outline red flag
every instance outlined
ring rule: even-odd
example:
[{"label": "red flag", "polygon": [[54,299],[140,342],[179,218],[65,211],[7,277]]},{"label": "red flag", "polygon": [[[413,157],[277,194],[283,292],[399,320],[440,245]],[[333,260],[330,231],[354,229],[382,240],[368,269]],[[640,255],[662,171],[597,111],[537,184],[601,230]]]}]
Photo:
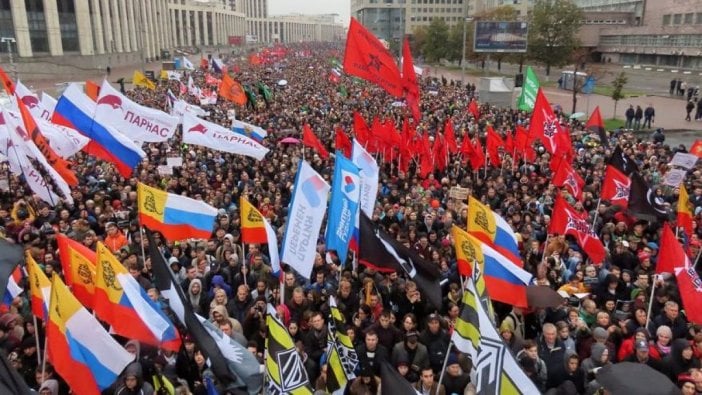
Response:
[{"label": "red flag", "polygon": [[472,99],[468,107],[468,111],[472,114],[476,122],[477,121],[478,121],[480,117],[480,111],[476,100]]},{"label": "red flag", "polygon": [[398,163],[399,169],[401,172],[406,173],[409,169],[410,164],[413,154],[413,144],[414,136],[410,129],[409,123],[406,117],[405,119],[404,117],[403,122],[402,134],[400,148],[400,155]]},{"label": "red flag", "polygon": [[420,157],[420,171],[419,173],[420,177],[424,179],[433,171],[434,163],[432,156],[432,151],[430,145],[428,132],[425,132],[421,141],[421,150],[419,151]]},{"label": "red flag", "polygon": [[458,147],[455,136],[454,128],[451,120],[452,119],[448,118],[445,124],[444,131],[444,135],[448,149],[449,153],[454,154],[458,153]]},{"label": "red flag", "polygon": [[584,180],[581,177],[573,168],[569,162],[563,160],[553,176],[552,182],[554,186],[561,187],[565,186],[573,197],[574,196],[577,200],[581,201],[582,199],[583,188],[585,184]]},{"label": "red flag", "polygon": [[479,138],[476,137],[475,142],[473,146],[473,150],[472,155],[470,158],[472,170],[477,170],[481,167],[486,165],[485,160],[486,162],[485,154]]},{"label": "red flag", "polygon": [[606,253],[603,245],[596,234],[592,230],[587,221],[587,214],[578,212],[568,204],[562,196],[558,195],[555,201],[552,212],[552,219],[547,231],[552,234],[567,235],[571,235],[576,238],[578,244],[594,263],[599,264],[605,259]]},{"label": "red flag", "polygon": [[496,167],[501,167],[501,161],[499,153],[499,148],[504,148],[504,142],[501,136],[495,132],[491,125],[487,125],[486,132],[486,147],[490,164]]},{"label": "red flag", "polygon": [[341,127],[337,127],[335,133],[335,149],[343,152],[344,156],[350,159],[352,151],[352,143],[348,136],[345,133]]},{"label": "red flag", "polygon": [[257,54],[251,54],[249,57],[249,63],[252,65],[259,65],[263,62],[262,61],[261,57]]},{"label": "red flag", "polygon": [[2,83],[3,87],[9,96],[10,95],[14,95],[15,90],[15,86],[13,81],[11,79],[6,73],[2,67],[0,67],[0,83]]},{"label": "red flag", "polygon": [[702,140],[696,140],[690,149],[690,153],[695,155],[700,158],[702,158]]},{"label": "red flag", "polygon": [[352,17],[348,32],[343,66],[346,73],[356,76],[378,85],[388,92],[391,96],[403,97],[403,82],[398,68],[392,55],[376,37],[362,26],[356,19]]},{"label": "red flag", "polygon": [[405,98],[415,120],[418,122],[421,116],[419,106],[419,96],[420,92],[414,69],[413,61],[410,49],[408,38],[405,37],[403,46],[402,81],[405,94]]},{"label": "red flag", "polygon": [[676,277],[681,298],[685,312],[685,316],[690,323],[698,324],[702,324],[702,303],[700,303],[700,298],[702,295],[702,282],[693,267],[689,266],[688,267],[675,269],[677,270]]},{"label": "red flag", "polygon": [[666,223],[663,227],[662,233],[660,239],[660,249],[656,266],[656,273],[661,273],[666,272],[671,273],[675,273],[675,269],[689,266],[689,261],[680,243],[679,243],[669,225]]},{"label": "red flag", "polygon": [[369,128],[362,115],[354,110],[353,118],[354,116],[354,129],[355,137],[358,141],[369,153],[373,153],[377,152],[377,147],[376,149],[375,144],[371,144],[371,133]]},{"label": "red flag", "polygon": [[209,63],[208,59],[204,58],[201,58],[200,64],[200,68],[206,70],[209,68]]},{"label": "red flag", "polygon": [[532,139],[540,138],[542,142],[548,152],[552,154],[562,154],[570,148],[564,145],[563,138],[564,132],[561,127],[543,92],[540,87],[538,92],[530,124],[529,134]]},{"label": "red flag", "polygon": [[329,159],[329,153],[321,142],[312,131],[309,125],[305,124],[303,128],[303,134],[302,143],[307,146],[316,150],[321,157],[325,159]]},{"label": "red flag", "polygon": [[604,147],[608,147],[609,145],[604,123],[600,111],[599,106],[596,106],[593,112],[585,125],[586,129],[590,130],[594,132],[598,133],[601,143]]},{"label": "red flag", "polygon": [[437,169],[442,172],[446,169],[448,158],[448,152],[446,142],[444,137],[441,133],[437,133],[435,137],[433,148],[433,153],[434,163]]},{"label": "red flag", "polygon": [[532,163],[536,161],[536,153],[533,148],[531,144],[531,140],[529,135],[525,128],[520,125],[516,127],[515,140],[515,144],[517,155],[517,157],[523,157],[526,162],[530,162]]},{"label": "red flag", "polygon": [[607,165],[601,191],[600,195],[602,200],[609,201],[611,204],[620,206],[623,208],[627,208],[630,193],[631,179],[615,167],[611,165]]},{"label": "red flag", "polygon": [[506,136],[504,140],[504,146],[505,152],[511,156],[516,156],[514,152],[515,148],[512,131],[506,131]]},{"label": "red flag", "polygon": [[471,141],[468,135],[466,134],[463,138],[461,144],[460,151],[462,158],[462,163],[466,163],[467,160],[473,156],[473,146]]},{"label": "red flag", "polygon": [[57,154],[51,147],[47,138],[43,135],[31,114],[22,100],[16,94],[16,101],[22,117],[25,129],[29,136],[36,146],[45,157],[47,161],[66,182],[69,185],[74,187],[78,185],[78,179],[73,171],[69,167],[69,162]]}]

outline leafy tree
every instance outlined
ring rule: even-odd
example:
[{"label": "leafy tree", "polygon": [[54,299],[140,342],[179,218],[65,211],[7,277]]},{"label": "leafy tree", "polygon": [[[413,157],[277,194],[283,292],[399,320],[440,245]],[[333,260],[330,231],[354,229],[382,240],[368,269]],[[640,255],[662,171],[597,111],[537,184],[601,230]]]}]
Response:
[{"label": "leafy tree", "polygon": [[449,27],[443,19],[438,18],[434,18],[427,28],[427,34],[422,46],[422,52],[427,62],[436,62],[443,58],[445,58],[448,52],[448,48],[447,44],[449,37]]},{"label": "leafy tree", "polygon": [[[460,22],[450,27],[448,34],[448,39],[446,43],[447,49],[446,54],[446,58],[451,61],[461,61],[463,40],[463,26]],[[467,39],[465,43],[468,43]],[[466,29],[468,28],[466,25]]]},{"label": "leafy tree", "polygon": [[583,22],[584,14],[571,0],[536,0],[530,19],[528,39],[528,52],[531,58],[546,65],[546,74],[550,75],[550,66],[562,66],[570,59],[573,52],[580,44],[577,34],[579,29]]},{"label": "leafy tree", "polygon": [[612,100],[614,100],[614,118],[616,118],[617,106],[618,101],[624,98],[623,91],[624,86],[628,81],[628,77],[626,77],[626,73],[622,71],[612,82],[613,89],[611,95]]}]

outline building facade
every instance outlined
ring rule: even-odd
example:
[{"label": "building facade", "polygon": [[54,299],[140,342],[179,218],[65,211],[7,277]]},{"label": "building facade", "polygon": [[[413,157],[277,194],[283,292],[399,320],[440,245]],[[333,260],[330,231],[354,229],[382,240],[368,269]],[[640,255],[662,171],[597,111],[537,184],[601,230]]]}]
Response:
[{"label": "building facade", "polygon": [[476,0],[351,0],[351,15],[378,37],[389,42],[402,40],[404,34],[412,34],[417,27],[429,25],[434,18],[441,18],[450,26],[461,23],[465,17],[471,15],[476,8]]},{"label": "building facade", "polygon": [[195,50],[226,49],[233,41],[243,46],[246,35],[256,35],[259,43],[343,40],[346,34],[343,26],[328,18],[297,16],[288,18],[268,17],[268,0],[0,0],[0,63],[20,63],[22,72],[33,75],[74,73],[81,70],[92,70],[161,59],[166,52],[176,49]]}]

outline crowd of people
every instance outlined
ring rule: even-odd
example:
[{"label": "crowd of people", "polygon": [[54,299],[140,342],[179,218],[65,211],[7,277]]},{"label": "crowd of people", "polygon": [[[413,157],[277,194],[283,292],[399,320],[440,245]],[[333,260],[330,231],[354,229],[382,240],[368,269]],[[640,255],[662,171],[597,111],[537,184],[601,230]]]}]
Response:
[{"label": "crowd of people", "polygon": [[[660,184],[674,153],[687,151],[684,146],[672,147],[624,130],[612,131],[608,149],[579,122],[559,113],[559,121],[569,126],[576,152],[573,164],[587,183],[582,200],[574,203],[575,209],[588,214],[608,253],[604,263],[595,266],[571,238],[546,236],[555,196],[566,192],[552,185],[548,151],[536,142],[536,161],[514,163],[506,152],[502,168],[472,169],[460,154],[450,156],[448,168],[421,178],[413,161],[407,174],[398,170],[397,162],[381,163],[380,183],[373,221],[441,269],[443,304],[435,307],[403,273],[380,273],[352,262],[352,257],[327,264],[322,236],[310,280],[287,268],[282,275],[283,289],[269,264],[268,245],[242,245],[238,206],[241,196],[252,202],[282,237],[298,161],[304,158],[328,181],[332,180],[333,162],[300,145],[279,143],[285,137],[300,137],[303,124],[309,124],[331,153],[337,126],[352,136],[354,110],[369,121],[376,116],[393,121],[399,127],[410,112],[379,88],[345,75],[340,82],[329,81],[330,59],[342,59],[342,47],[324,44],[302,44],[290,47],[287,55],[268,64],[252,65],[245,58],[223,57],[236,80],[251,87],[262,81],[274,91],[272,100],[243,108],[220,98],[217,104],[204,106],[210,121],[230,126],[230,110],[236,110],[236,118],[262,127],[270,133],[264,142],[271,152],[261,161],[171,141],[145,145],[147,156],[129,179],[121,177],[112,165],[80,153],[73,158],[73,167],[82,182],[71,192],[76,204],[49,206],[34,196],[20,177],[9,177],[9,190],[0,191],[2,236],[27,248],[47,274],[63,275],[55,235],[60,232],[94,250],[100,239],[115,253],[154,300],[163,301],[152,283],[151,261],[141,253],[146,242],[137,220],[136,181],[205,201],[220,210],[210,240],[182,241],[155,239],[194,308],[263,361],[266,335],[265,306],[271,302],[296,343],[312,387],[325,393],[330,372],[325,359],[330,296],[335,295],[360,361],[356,375],[345,391],[352,394],[376,394],[380,385],[380,361],[388,361],[422,394],[469,394],[476,389],[470,378],[471,362],[468,356],[449,349],[450,337],[460,313],[462,290],[450,233],[451,225],[466,226],[466,203],[450,198],[451,187],[463,187],[506,219],[517,236],[525,269],[533,274],[536,283],[558,289],[565,299],[561,308],[526,309],[495,303],[499,332],[524,371],[543,393],[592,394],[601,389],[596,377],[597,368],[624,361],[645,364],[669,377],[686,394],[702,393],[702,324],[687,322],[674,276],[655,276],[661,224],[637,220],[619,208],[598,200],[606,162],[616,144],[637,164],[673,216],[679,190]],[[445,121],[451,118],[458,138],[484,138],[487,123],[503,135],[529,123],[529,113],[482,103],[474,85],[427,76],[420,78],[422,118],[415,126],[419,133],[443,131]],[[180,352],[174,353],[120,338],[136,358],[106,394],[166,393],[160,376],[173,383],[175,394],[205,394],[205,377],[211,376],[204,357],[188,335]],[[68,394],[67,386],[50,365],[37,362],[44,350],[44,326],[33,322],[26,291],[6,305],[0,319],[0,346],[30,387],[42,394]],[[699,259],[702,200],[702,169],[699,165],[689,171],[685,180],[695,216],[694,233],[685,241],[693,264]],[[180,92],[179,81],[159,81],[155,90],[136,88],[126,94],[146,106],[168,110],[166,91]],[[183,164],[167,176],[156,170],[171,156],[183,157]],[[199,87],[206,87],[205,75],[214,71],[185,71]],[[474,97],[481,103],[479,120],[465,109]],[[185,94],[184,100],[198,104],[198,98]]]}]

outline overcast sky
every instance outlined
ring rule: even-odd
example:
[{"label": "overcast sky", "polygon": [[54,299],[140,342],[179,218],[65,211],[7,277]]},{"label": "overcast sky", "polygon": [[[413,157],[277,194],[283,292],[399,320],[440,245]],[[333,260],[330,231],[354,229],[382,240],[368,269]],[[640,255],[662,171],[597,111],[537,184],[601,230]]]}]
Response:
[{"label": "overcast sky", "polygon": [[277,15],[294,13],[307,14],[324,14],[335,13],[339,14],[341,20],[344,24],[348,24],[350,13],[350,0],[269,0],[269,13],[272,15]]}]

